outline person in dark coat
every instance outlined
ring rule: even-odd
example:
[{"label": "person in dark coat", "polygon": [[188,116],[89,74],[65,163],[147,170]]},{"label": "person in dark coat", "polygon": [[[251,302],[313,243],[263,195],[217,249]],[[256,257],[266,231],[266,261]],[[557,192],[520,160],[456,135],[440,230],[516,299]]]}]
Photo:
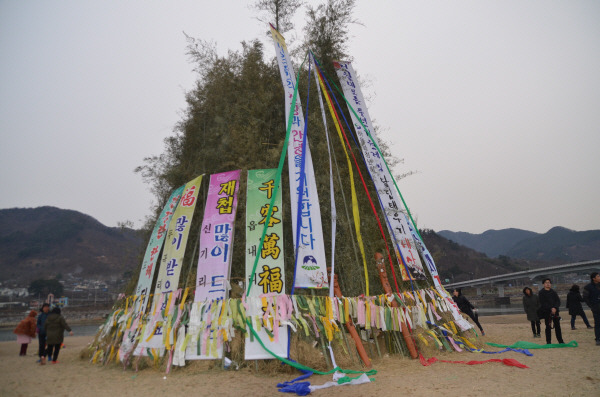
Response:
[{"label": "person in dark coat", "polygon": [[540,307],[539,297],[533,293],[531,288],[525,287],[523,290],[523,306],[524,310],[527,315],[527,319],[530,321],[533,334],[534,338],[541,338],[540,331],[541,323],[538,315],[538,311]]},{"label": "person in dark coat", "polygon": [[50,307],[48,303],[43,303],[40,313],[37,318],[37,325],[38,341],[39,345],[38,352],[39,362],[41,362],[41,358],[46,355],[46,334],[44,326],[47,318],[49,314]]},{"label": "person in dark coat", "polygon": [[544,288],[540,290],[538,294],[540,303],[540,317],[544,318],[546,328],[545,329],[546,340],[547,344],[551,344],[551,340],[552,328],[554,328],[558,343],[564,344],[560,323],[559,309],[560,305],[560,299],[555,291],[551,287],[551,281],[548,277],[543,280]]},{"label": "person in dark coat", "polygon": [[482,335],[486,335],[481,325],[478,320],[478,317],[473,311],[475,308],[466,297],[462,294],[460,289],[454,289],[452,298],[457,305],[460,311],[468,315],[478,327],[480,330]]},{"label": "person in dark coat", "polygon": [[26,356],[28,345],[31,341],[36,335],[36,321],[37,311],[32,310],[26,318],[19,323],[13,332],[17,335],[17,343],[21,344],[20,352],[19,356]]},{"label": "person in dark coat", "polygon": [[[52,357],[52,364],[56,364],[59,353],[64,337],[64,331],[67,330],[72,337],[73,332],[61,314],[61,308],[55,307],[51,312],[47,319],[45,324],[46,336],[46,341],[48,348],[47,354]],[[45,357],[42,357],[42,364],[45,364]]]},{"label": "person in dark coat", "polygon": [[578,285],[573,285],[567,295],[567,299],[566,308],[568,309],[571,316],[571,329],[575,331],[575,320],[577,315],[581,316],[588,329],[592,328],[583,309],[581,302],[584,302],[583,298],[580,293],[580,289]]},{"label": "person in dark coat", "polygon": [[584,287],[583,298],[592,311],[593,316],[595,324],[594,323],[596,345],[600,347],[600,274],[597,272],[592,272],[590,276],[592,282]]}]

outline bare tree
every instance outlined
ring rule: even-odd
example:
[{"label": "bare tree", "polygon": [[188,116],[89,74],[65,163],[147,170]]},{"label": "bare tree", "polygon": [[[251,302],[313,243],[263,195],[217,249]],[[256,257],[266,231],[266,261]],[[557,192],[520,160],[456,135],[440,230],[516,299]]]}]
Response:
[{"label": "bare tree", "polygon": [[266,16],[256,18],[260,21],[266,23],[273,23],[278,32],[282,34],[293,29],[292,19],[295,13],[304,3],[302,0],[257,0],[250,8],[254,9],[261,12],[265,12]]}]

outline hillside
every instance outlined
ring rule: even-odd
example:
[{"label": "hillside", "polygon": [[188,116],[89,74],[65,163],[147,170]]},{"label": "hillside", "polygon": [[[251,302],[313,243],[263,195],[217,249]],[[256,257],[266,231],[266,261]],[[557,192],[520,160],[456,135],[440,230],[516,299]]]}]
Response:
[{"label": "hillside", "polygon": [[12,281],[22,284],[38,278],[61,276],[65,279],[69,275],[84,277],[92,277],[104,280],[114,280],[123,277],[124,273],[134,270],[138,264],[142,240],[135,230],[106,227],[90,216],[75,211],[46,206],[35,208],[16,208],[0,210],[0,282]]},{"label": "hillside", "polygon": [[561,227],[554,227],[544,234],[539,235],[519,242],[505,253],[511,257],[536,260],[542,260],[552,262],[565,263],[592,260],[600,258],[600,230],[580,231],[575,231]]},{"label": "hillside", "polygon": [[488,230],[480,234],[473,234],[465,232],[456,232],[445,230],[437,232],[439,235],[464,246],[486,254],[489,258],[496,258],[501,255],[506,255],[507,252],[518,243],[533,237],[538,236],[538,233],[514,228],[499,230]]},{"label": "hillside", "polygon": [[554,227],[544,234],[518,229],[489,230],[480,234],[474,234],[462,232],[454,232],[446,230],[437,233],[442,236],[457,243],[484,253],[489,257],[494,258],[501,256],[506,256],[528,260],[543,261],[552,264],[557,264],[589,260],[600,258],[600,230],[580,231],[575,231],[562,227]]},{"label": "hillside", "polygon": [[[92,278],[103,280],[129,279],[139,265],[141,250],[144,244],[138,232],[132,230],[106,227],[95,219],[79,212],[51,207],[17,208],[0,210],[0,282],[12,281],[24,286],[34,279],[59,276],[66,278],[70,276]],[[458,281],[516,271],[529,267],[600,258],[600,230],[577,232],[556,226],[544,235],[519,229],[490,230],[478,235],[461,232],[422,230],[424,241],[434,258],[442,279]]]},{"label": "hillside", "polygon": [[451,282],[455,282],[467,280],[473,278],[478,278],[523,270],[528,266],[535,267],[539,267],[543,266],[543,262],[533,261],[527,262],[523,260],[512,259],[505,256],[500,258],[490,258],[483,253],[477,251],[459,244],[444,237],[440,234],[428,229],[420,231],[424,242],[434,258],[439,273],[442,280],[448,279]]}]

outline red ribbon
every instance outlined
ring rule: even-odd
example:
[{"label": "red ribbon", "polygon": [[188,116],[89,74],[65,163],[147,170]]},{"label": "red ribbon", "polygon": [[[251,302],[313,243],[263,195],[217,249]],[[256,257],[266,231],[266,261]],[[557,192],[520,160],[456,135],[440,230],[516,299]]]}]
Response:
[{"label": "red ribbon", "polygon": [[420,361],[423,366],[429,366],[436,362],[440,362],[458,364],[475,365],[479,364],[483,364],[491,362],[498,362],[508,366],[512,366],[520,368],[530,368],[525,365],[514,359],[492,359],[481,361],[456,361],[440,360],[435,357],[426,360],[420,353]]}]

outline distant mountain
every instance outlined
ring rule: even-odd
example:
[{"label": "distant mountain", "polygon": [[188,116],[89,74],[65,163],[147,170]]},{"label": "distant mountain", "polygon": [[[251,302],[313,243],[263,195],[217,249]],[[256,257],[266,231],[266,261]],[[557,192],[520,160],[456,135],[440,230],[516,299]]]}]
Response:
[{"label": "distant mountain", "polygon": [[457,243],[486,254],[489,258],[496,258],[500,255],[506,255],[507,252],[518,243],[537,236],[540,234],[533,232],[519,229],[511,228],[500,230],[489,230],[479,234],[475,234],[464,232],[453,232],[448,230],[444,230],[437,232],[439,235]]},{"label": "distant mountain", "polygon": [[446,230],[437,233],[442,236],[457,243],[484,253],[489,257],[505,256],[527,260],[543,261],[554,264],[591,260],[600,258],[600,230],[583,231],[579,232],[562,227],[555,227],[543,234],[517,229],[489,230],[480,234],[474,234],[462,232],[454,232]]},{"label": "distant mountain", "polygon": [[562,227],[554,227],[544,234],[538,235],[532,238],[518,242],[506,252],[507,256],[518,258],[565,263],[600,259],[600,230],[580,231],[575,231]]},{"label": "distant mountain", "polygon": [[38,278],[61,276],[66,279],[68,275],[83,277],[94,277],[105,280],[122,278],[124,273],[134,271],[138,265],[142,239],[135,230],[108,227],[89,216],[75,211],[46,206],[35,208],[16,208],[0,210],[0,281],[14,280],[23,284]]},{"label": "distant mountain", "polygon": [[433,257],[442,281],[447,279],[452,282],[464,281],[469,279],[486,277],[494,275],[508,273],[522,270],[528,267],[542,267],[543,263],[536,261],[530,261],[529,263],[524,260],[514,259],[506,257],[498,258],[490,258],[485,254],[450,240],[431,230],[420,230],[425,244]]}]

